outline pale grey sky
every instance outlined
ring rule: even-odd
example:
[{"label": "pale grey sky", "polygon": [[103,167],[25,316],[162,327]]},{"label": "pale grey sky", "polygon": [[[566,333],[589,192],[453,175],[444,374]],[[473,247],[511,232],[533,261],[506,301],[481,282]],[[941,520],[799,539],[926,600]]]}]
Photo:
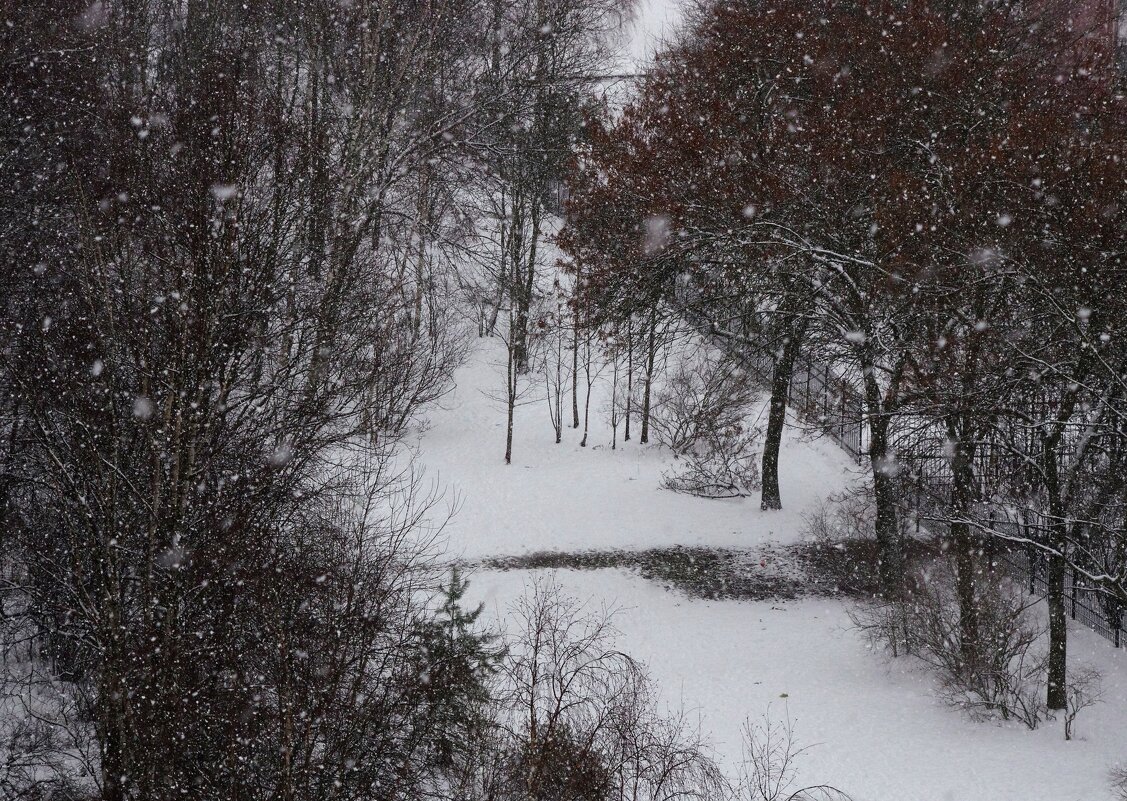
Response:
[{"label": "pale grey sky", "polygon": [[627,58],[633,65],[643,61],[651,54],[654,44],[662,37],[663,33],[671,30],[679,18],[680,0],[640,0],[630,34]]}]

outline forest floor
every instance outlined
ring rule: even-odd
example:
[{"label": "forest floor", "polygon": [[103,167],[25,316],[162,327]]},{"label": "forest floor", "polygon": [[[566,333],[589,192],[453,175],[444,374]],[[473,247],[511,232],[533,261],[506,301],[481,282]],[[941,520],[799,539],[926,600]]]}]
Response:
[{"label": "forest floor", "polygon": [[788,428],[781,458],[782,511],[760,511],[757,498],[709,500],[674,493],[660,487],[672,456],[659,446],[618,441],[612,449],[605,381],[595,385],[588,448],[579,447],[582,432],[565,427],[562,443],[556,445],[542,389],[517,408],[513,464],[504,465],[504,351],[496,340],[483,340],[457,376],[457,387],[432,414],[418,444],[420,461],[457,508],[445,531],[449,557],[472,567],[470,592],[497,626],[504,627],[509,608],[538,576],[551,575],[569,593],[597,609],[612,609],[623,649],[646,664],[669,705],[697,714],[722,764],[731,772],[741,757],[741,724],[786,711],[794,721],[799,745],[812,746],[798,761],[800,783],[833,783],[860,801],[1111,801],[1108,772],[1127,756],[1127,655],[1083,627],[1070,628],[1069,665],[1091,664],[1103,674],[1102,702],[1080,714],[1077,739],[1065,742],[1060,720],[1030,732],[1018,723],[976,722],[937,699],[935,678],[913,661],[876,654],[852,626],[848,612],[862,580],[839,572],[841,560],[809,536],[808,519],[832,496],[857,487],[864,475],[833,443]]}]

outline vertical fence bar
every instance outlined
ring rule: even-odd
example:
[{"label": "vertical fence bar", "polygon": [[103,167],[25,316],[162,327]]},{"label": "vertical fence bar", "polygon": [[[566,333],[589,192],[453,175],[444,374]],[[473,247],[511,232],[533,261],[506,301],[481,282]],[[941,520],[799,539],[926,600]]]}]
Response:
[{"label": "vertical fence bar", "polygon": [[824,431],[828,429],[829,423],[828,413],[829,411],[829,394],[830,390],[829,379],[829,368],[827,365],[824,369],[823,392],[823,403],[822,426]]},{"label": "vertical fence bar", "polygon": [[841,393],[839,409],[839,414],[838,437],[839,442],[844,441],[845,423],[847,411],[846,400],[846,385],[844,379],[841,382]]},{"label": "vertical fence bar", "polygon": [[1072,577],[1071,596],[1070,600],[1071,604],[1071,617],[1074,621],[1076,618],[1077,594],[1077,589],[1078,573],[1075,567],[1072,568]]}]

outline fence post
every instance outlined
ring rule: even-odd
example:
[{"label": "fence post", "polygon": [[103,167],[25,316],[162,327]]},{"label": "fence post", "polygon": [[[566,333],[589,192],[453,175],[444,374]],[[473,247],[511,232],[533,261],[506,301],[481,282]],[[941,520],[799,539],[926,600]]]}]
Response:
[{"label": "fence post", "polygon": [[991,510],[989,518],[989,530],[985,545],[985,550],[988,561],[989,570],[992,572],[997,568],[995,527],[996,525],[994,511]]},{"label": "fence post", "polygon": [[1077,589],[1078,573],[1074,565],[1072,570],[1071,603],[1071,616],[1074,621],[1076,619]]},{"label": "fence post", "polygon": [[822,423],[824,431],[828,430],[829,424],[828,414],[829,406],[829,395],[830,391],[829,376],[829,368],[827,364],[824,369],[823,393],[823,406]]},{"label": "fence post", "polygon": [[838,438],[839,442],[844,442],[845,427],[845,423],[847,411],[846,383],[843,378],[841,382],[841,396],[839,418],[839,429]]}]

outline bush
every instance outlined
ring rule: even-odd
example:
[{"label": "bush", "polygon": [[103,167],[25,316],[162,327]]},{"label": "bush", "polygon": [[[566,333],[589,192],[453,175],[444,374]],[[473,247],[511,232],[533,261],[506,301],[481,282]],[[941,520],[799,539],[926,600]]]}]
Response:
[{"label": "bush", "polygon": [[1120,766],[1115,768],[1111,771],[1110,778],[1112,790],[1115,796],[1118,801],[1127,801],[1127,767]]},{"label": "bush", "polygon": [[760,487],[759,453],[755,449],[758,444],[760,433],[758,429],[751,431],[733,430],[697,446],[694,450],[678,458],[675,468],[664,476],[663,486],[668,489],[700,497],[717,498],[746,497]]},{"label": "bush", "polygon": [[759,721],[745,720],[743,728],[743,756],[736,796],[741,801],[852,801],[847,794],[829,785],[817,785],[794,790],[798,774],[797,763],[811,746],[800,746],[796,737],[794,723],[788,712],[781,721],[772,717],[769,707]]},{"label": "bush", "polygon": [[511,612],[515,625],[494,691],[496,720],[493,738],[483,747],[492,754],[480,761],[494,766],[492,782],[480,781],[481,797],[502,801],[604,801],[625,797],[646,801],[676,797],[690,801],[721,797],[724,781],[699,734],[682,715],[662,712],[644,667],[616,648],[616,634],[606,613],[592,612],[550,581],[538,581]]},{"label": "bush", "polygon": [[733,361],[701,345],[684,355],[663,386],[657,390],[651,417],[651,427],[657,439],[671,448],[677,456],[677,465],[665,478],[664,486],[669,489],[703,497],[742,497],[750,494],[760,486],[759,461],[761,430],[745,423],[756,394],[755,388]]},{"label": "bush", "polygon": [[870,493],[860,492],[843,492],[829,497],[815,511],[803,514],[804,524],[804,532],[808,538],[822,546],[834,546],[855,540],[870,540],[874,539],[875,523],[875,507]]},{"label": "bush", "polygon": [[[892,655],[911,654],[922,660],[939,676],[943,700],[977,718],[996,718],[1020,721],[1032,730],[1050,717],[1045,700],[1048,660],[1044,645],[1045,627],[1035,620],[1030,608],[1035,601],[1027,601],[1021,591],[1006,581],[984,585],[978,598],[978,643],[971,645],[962,643],[958,603],[953,590],[953,576],[942,562],[910,578],[898,599],[873,601],[850,612],[854,624],[874,643]],[[1087,668],[1076,672],[1070,686],[1070,709],[1066,711],[1066,737],[1071,737],[1073,721],[1080,710],[1092,704],[1098,695],[1099,675]]]}]

